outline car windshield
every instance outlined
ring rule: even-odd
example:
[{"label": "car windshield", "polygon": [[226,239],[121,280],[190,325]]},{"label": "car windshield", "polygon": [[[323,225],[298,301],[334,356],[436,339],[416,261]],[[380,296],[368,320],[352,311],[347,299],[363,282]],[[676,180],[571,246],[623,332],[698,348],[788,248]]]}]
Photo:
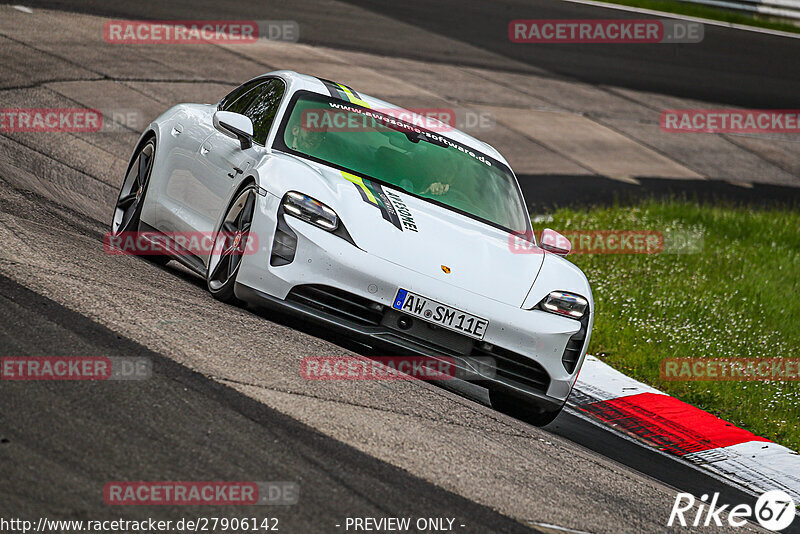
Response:
[{"label": "car windshield", "polygon": [[276,148],[304,156],[316,161],[399,188],[414,195],[510,231],[527,231],[531,226],[515,179],[509,168],[497,160],[439,134],[407,123],[385,113],[379,112],[314,93],[302,91],[295,96],[293,106],[276,138]]}]

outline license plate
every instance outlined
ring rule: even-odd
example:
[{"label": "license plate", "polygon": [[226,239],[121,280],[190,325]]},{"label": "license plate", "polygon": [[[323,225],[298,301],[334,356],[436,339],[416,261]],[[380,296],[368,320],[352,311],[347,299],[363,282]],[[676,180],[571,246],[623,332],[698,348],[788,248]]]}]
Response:
[{"label": "license plate", "polygon": [[489,321],[446,305],[403,289],[399,289],[393,304],[393,308],[440,326],[463,334],[476,339],[483,339]]}]

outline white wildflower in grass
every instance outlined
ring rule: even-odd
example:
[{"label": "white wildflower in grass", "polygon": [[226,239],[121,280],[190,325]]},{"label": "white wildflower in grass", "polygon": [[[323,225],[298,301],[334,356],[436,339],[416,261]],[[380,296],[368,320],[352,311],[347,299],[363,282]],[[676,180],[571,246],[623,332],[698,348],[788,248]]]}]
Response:
[{"label": "white wildflower in grass", "polygon": [[548,226],[562,230],[648,230],[670,235],[702,236],[702,247],[699,252],[674,254],[578,254],[567,257],[584,269],[592,284],[597,314],[589,353],[606,355],[605,361],[636,378],[796,450],[800,450],[800,382],[684,382],[662,381],[659,376],[660,361],[665,358],[718,357],[769,358],[782,356],[800,358],[800,299],[794,298],[800,290],[800,209],[751,209],[704,205],[680,201],[647,201],[639,205],[557,210]]}]

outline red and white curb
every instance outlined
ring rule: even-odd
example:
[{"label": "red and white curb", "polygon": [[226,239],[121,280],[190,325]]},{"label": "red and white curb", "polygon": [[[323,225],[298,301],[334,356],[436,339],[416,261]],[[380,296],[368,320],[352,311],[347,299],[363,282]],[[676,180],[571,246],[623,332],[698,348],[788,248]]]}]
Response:
[{"label": "red and white curb", "polygon": [[742,484],[758,493],[779,488],[800,502],[800,454],[736,426],[631,378],[616,370],[592,356],[587,355],[578,380],[569,399],[569,404],[610,426],[647,443],[667,453],[673,454],[724,477]]}]

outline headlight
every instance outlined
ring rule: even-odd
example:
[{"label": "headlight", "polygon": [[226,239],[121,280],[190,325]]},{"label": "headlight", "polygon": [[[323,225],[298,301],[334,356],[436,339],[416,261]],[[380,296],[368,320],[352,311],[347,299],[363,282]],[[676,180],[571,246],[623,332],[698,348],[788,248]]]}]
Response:
[{"label": "headlight", "polygon": [[296,192],[288,192],[285,197],[282,204],[285,212],[330,232],[335,231],[339,225],[339,219],[336,213],[332,209],[318,201],[306,195]]},{"label": "headlight", "polygon": [[576,294],[560,291],[553,291],[538,305],[542,310],[576,319],[581,319],[584,315],[588,307],[588,300]]}]

